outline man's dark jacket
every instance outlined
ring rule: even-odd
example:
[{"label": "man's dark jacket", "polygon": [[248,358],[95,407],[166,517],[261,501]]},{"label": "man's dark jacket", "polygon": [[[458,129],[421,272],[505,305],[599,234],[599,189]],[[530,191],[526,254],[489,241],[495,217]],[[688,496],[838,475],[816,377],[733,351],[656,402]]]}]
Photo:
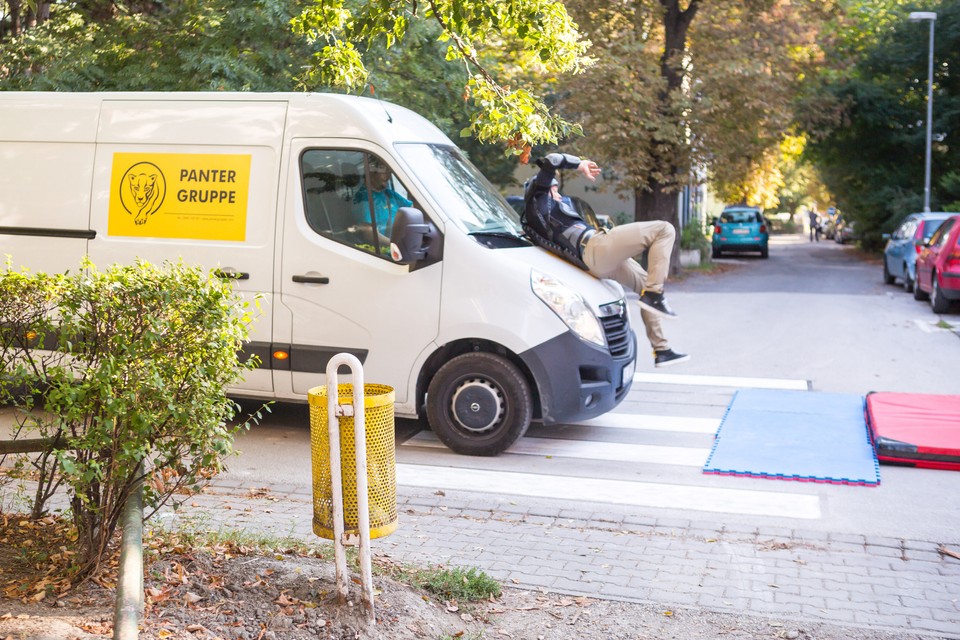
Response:
[{"label": "man's dark jacket", "polygon": [[555,181],[556,172],[561,169],[576,169],[580,163],[580,158],[567,154],[553,153],[535,161],[541,170],[528,182],[525,190],[523,223],[525,231],[533,242],[586,270],[582,253],[587,240],[596,232],[595,228],[584,221],[576,211],[571,207],[568,199],[564,198],[559,202],[553,199],[550,190]]}]

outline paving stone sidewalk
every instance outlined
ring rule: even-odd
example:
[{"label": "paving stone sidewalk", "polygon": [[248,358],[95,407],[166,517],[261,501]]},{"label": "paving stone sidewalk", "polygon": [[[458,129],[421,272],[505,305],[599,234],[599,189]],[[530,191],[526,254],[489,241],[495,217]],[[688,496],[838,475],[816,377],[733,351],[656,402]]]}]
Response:
[{"label": "paving stone sidewalk", "polygon": [[[563,593],[662,605],[668,608],[685,607],[851,625],[891,632],[908,632],[932,638],[960,639],[960,560],[938,552],[941,542],[824,533],[786,528],[729,528],[709,522],[565,510],[525,503],[493,501],[481,494],[432,492],[398,487],[399,528],[392,535],[372,541],[373,551],[404,563],[477,567],[508,585]],[[317,540],[312,531],[312,497],[309,488],[282,485],[252,486],[233,481],[217,481],[203,494],[190,498],[177,514],[165,513],[164,520],[187,519],[206,527],[236,529]],[[946,549],[957,551],[960,534],[952,531]]]}]

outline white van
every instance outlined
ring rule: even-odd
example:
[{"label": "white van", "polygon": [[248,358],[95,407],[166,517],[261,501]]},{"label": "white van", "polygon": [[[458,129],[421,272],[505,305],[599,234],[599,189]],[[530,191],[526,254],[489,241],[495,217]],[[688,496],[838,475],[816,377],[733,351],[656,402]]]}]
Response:
[{"label": "white van", "polygon": [[613,281],[599,280],[524,240],[516,213],[441,131],[410,110],[372,99],[326,94],[172,93],[48,93],[0,92],[0,255],[10,254],[13,267],[52,272],[76,269],[85,254],[99,267],[141,259],[156,263],[178,258],[218,270],[245,294],[263,296],[264,313],[253,329],[248,351],[261,357],[261,366],[230,394],[241,397],[304,401],[309,389],[325,383],[325,366],[333,354],[351,352],[363,363],[365,380],[394,387],[398,417],[426,417],[438,437],[457,453],[497,455],[523,435],[532,419],[548,424],[584,420],[611,410],[625,397],[633,380],[636,346],[622,289]]}]

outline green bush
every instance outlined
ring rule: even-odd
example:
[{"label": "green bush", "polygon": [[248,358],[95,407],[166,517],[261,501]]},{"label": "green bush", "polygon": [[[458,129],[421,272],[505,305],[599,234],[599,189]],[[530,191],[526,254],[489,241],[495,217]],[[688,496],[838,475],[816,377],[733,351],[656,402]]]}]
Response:
[{"label": "green bush", "polygon": [[699,221],[695,220],[682,228],[680,236],[680,245],[681,249],[688,250],[700,249],[701,255],[705,255],[711,246],[710,241],[704,233]]},{"label": "green bush", "polygon": [[54,444],[32,462],[40,481],[33,505],[33,516],[43,515],[46,502],[62,483],[67,486],[73,522],[78,532],[75,580],[84,578],[97,570],[116,528],[127,497],[143,482],[145,507],[154,512],[180,490],[198,487],[204,480],[221,470],[224,458],[232,452],[233,435],[247,424],[230,424],[238,409],[224,391],[257,363],[238,361],[238,354],[247,337],[253,311],[232,291],[232,285],[198,268],[169,263],[160,268],[141,262],[131,266],[116,266],[101,272],[85,262],[79,272],[55,275],[7,270],[0,273],[0,344],[0,397],[22,408],[17,437],[41,436]]}]

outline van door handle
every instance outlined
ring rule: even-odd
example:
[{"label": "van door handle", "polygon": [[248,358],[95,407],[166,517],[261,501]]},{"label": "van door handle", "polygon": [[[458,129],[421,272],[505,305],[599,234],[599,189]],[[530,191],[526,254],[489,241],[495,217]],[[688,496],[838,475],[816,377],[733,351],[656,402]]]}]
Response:
[{"label": "van door handle", "polygon": [[215,276],[222,279],[243,280],[247,280],[250,278],[250,274],[246,272],[226,271],[218,269],[214,273]]},{"label": "van door handle", "polygon": [[293,282],[300,283],[323,284],[329,284],[329,278],[324,276],[293,275],[292,278]]}]

